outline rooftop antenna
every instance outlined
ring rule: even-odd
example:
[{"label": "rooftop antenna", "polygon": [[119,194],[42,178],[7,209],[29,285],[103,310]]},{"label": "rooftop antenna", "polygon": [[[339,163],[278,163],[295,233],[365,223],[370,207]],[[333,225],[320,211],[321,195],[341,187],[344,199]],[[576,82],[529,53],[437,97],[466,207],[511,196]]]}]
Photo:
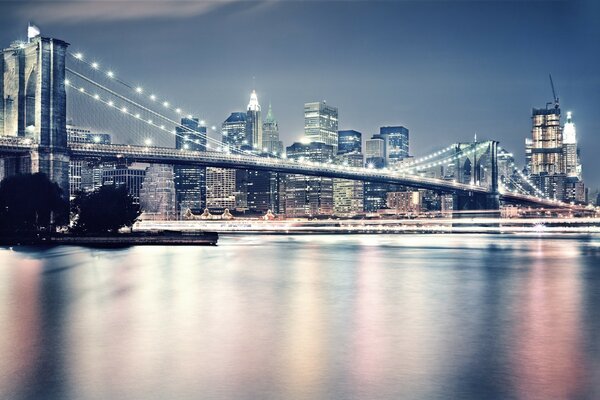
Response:
[{"label": "rooftop antenna", "polygon": [[554,85],[553,80],[551,74],[549,74],[549,77],[551,85],[553,96],[554,104],[554,108],[557,109],[559,108],[559,99],[556,94]]}]

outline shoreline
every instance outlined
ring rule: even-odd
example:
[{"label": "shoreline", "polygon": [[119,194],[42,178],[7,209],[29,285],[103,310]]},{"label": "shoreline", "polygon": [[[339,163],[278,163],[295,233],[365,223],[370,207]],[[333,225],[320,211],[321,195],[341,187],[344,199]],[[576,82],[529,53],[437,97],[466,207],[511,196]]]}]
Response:
[{"label": "shoreline", "polygon": [[213,246],[217,245],[219,235],[215,232],[202,231],[202,232],[187,233],[175,232],[143,232],[106,235],[79,235],[63,234],[41,235],[6,237],[0,237],[0,246],[32,245],[53,246],[69,245],[95,247],[108,247],[108,248],[144,245],[161,246],[159,245],[180,246]]}]

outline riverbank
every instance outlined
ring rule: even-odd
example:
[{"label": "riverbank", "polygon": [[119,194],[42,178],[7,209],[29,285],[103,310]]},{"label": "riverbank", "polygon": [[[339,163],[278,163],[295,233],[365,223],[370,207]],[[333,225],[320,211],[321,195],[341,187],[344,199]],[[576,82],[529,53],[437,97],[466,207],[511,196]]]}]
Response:
[{"label": "riverbank", "polygon": [[195,246],[210,245],[216,245],[218,241],[218,234],[215,232],[200,232],[186,233],[166,231],[156,231],[152,232],[140,232],[98,235],[71,235],[73,234],[30,235],[0,236],[0,246],[31,245],[67,245],[101,247],[123,247],[143,245]]}]

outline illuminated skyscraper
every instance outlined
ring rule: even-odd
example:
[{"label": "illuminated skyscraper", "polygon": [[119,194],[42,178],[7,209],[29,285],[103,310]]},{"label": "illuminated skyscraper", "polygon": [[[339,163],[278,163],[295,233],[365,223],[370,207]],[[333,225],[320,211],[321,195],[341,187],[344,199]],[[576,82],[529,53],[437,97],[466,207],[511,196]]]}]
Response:
[{"label": "illuminated skyscraper", "polygon": [[532,114],[532,151],[531,174],[536,175],[552,175],[564,173],[563,150],[563,134],[560,122],[560,109],[557,104],[555,108],[549,109],[533,109]]},{"label": "illuminated skyscraper", "polygon": [[378,135],[375,135],[371,138],[366,141],[365,161],[367,165],[376,168],[383,168],[385,165],[385,140]]},{"label": "illuminated skyscraper", "polygon": [[222,123],[222,141],[224,146],[234,149],[235,148],[239,149],[245,146],[249,146],[250,144],[246,137],[246,122],[247,114],[242,112],[234,112]]},{"label": "illuminated skyscraper", "polygon": [[246,139],[250,147],[258,151],[262,151],[263,140],[263,136],[261,114],[261,108],[258,101],[256,92],[253,90],[251,94],[250,101],[247,108],[246,119]]},{"label": "illuminated skyscraper", "polygon": [[402,126],[388,126],[384,127],[380,127],[380,132],[379,137],[384,139],[385,156],[384,157],[386,166],[394,167],[405,158],[409,156],[409,133],[408,129]]},{"label": "illuminated skyscraper", "polygon": [[338,146],[338,108],[327,105],[324,101],[322,102],[305,103],[304,108],[305,123],[304,127],[305,131],[305,136],[309,141],[314,142],[324,143],[333,147],[334,154],[337,154]]},{"label": "illuminated skyscraper", "polygon": [[340,155],[350,153],[362,153],[362,133],[354,130],[342,130],[338,132],[338,147],[337,154]]},{"label": "illuminated skyscraper", "polygon": [[581,164],[580,164],[575,125],[572,120],[572,112],[567,112],[567,119],[563,129],[563,155],[565,166],[565,171],[568,176],[581,178]]},{"label": "illuminated skyscraper", "polygon": [[[285,211],[287,216],[294,217],[303,217],[323,215],[331,215],[333,212],[333,181],[331,178],[315,177],[311,177],[295,174],[286,174],[286,198]],[[286,152],[287,158],[303,162],[304,160],[323,163],[334,161],[333,160],[334,155],[332,146],[320,142],[302,143],[297,142],[286,148]]]},{"label": "illuminated skyscraper", "polygon": [[263,124],[263,140],[262,147],[268,152],[272,154],[275,153],[278,155],[281,155],[283,151],[283,144],[279,138],[279,129],[277,120],[274,118],[271,105],[269,104],[268,111]]},{"label": "illuminated skyscraper", "polygon": [[219,168],[213,167],[206,167],[206,207],[212,212],[222,213],[226,209],[232,210],[236,207],[235,191],[236,173],[234,169]]},{"label": "illuminated skyscraper", "polygon": [[[194,166],[186,166],[176,165],[174,168],[177,209],[180,214],[189,209],[195,212],[203,210],[206,206],[206,167]],[[198,118],[181,118],[181,126],[176,127],[176,148],[191,151],[206,151],[206,126],[200,126]]]},{"label": "illuminated skyscraper", "polygon": [[[353,216],[364,212],[364,182],[355,180],[337,179],[333,179],[333,206],[335,215],[340,216]],[[337,159],[343,165],[347,165],[353,167],[363,167],[364,163],[364,158],[362,154],[358,152],[352,152],[344,154],[338,154]]]}]

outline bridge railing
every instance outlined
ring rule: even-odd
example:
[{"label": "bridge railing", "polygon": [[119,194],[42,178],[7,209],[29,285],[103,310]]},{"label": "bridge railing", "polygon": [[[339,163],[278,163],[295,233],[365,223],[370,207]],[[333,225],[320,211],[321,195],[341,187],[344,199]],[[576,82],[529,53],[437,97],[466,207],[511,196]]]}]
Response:
[{"label": "bridge railing", "polygon": [[208,151],[195,151],[151,146],[91,144],[70,143],[71,151],[78,155],[104,157],[108,156],[118,159],[152,160],[154,162],[175,163],[179,162],[202,163],[217,165],[221,164],[231,168],[239,167],[246,168],[257,167],[290,173],[310,175],[317,175],[322,174],[342,178],[358,180],[368,180],[372,179],[395,182],[400,185],[413,183],[417,186],[429,185],[452,191],[469,191],[487,194],[490,190],[486,187],[460,183],[443,179],[426,177],[394,170],[362,168],[334,164],[276,158]]},{"label": "bridge railing", "polygon": [[5,149],[11,149],[18,150],[29,149],[37,146],[37,143],[30,138],[26,137],[14,136],[0,136],[0,145]]}]

